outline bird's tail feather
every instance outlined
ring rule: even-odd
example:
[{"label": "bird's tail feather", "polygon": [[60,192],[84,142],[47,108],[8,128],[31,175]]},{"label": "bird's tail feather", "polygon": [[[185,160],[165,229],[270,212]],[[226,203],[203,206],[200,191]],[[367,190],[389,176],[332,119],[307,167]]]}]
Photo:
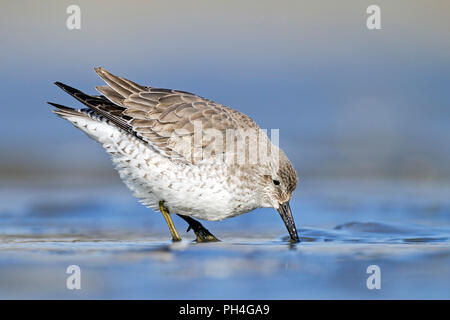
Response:
[{"label": "bird's tail feather", "polygon": [[124,118],[121,117],[124,107],[119,106],[111,102],[106,98],[102,96],[92,96],[85,93],[79,90],[67,85],[60,82],[55,82],[55,84],[67,93],[85,105],[99,115],[100,115],[109,120],[117,126],[122,129],[130,133],[133,133],[131,127]]},{"label": "bird's tail feather", "polygon": [[58,108],[51,111],[63,118],[73,117],[74,116],[83,117],[87,117],[89,116],[85,113],[84,113],[79,110],[75,109],[65,106],[51,102],[47,102],[48,104]]}]

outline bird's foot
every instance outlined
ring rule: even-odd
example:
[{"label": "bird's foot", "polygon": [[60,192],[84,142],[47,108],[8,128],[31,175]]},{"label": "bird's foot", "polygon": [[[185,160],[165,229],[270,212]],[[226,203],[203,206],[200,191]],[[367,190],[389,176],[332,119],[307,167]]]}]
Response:
[{"label": "bird's foot", "polygon": [[203,242],[217,242],[221,241],[217,238],[207,229],[200,224],[199,225],[195,230],[193,226],[189,226],[187,230],[187,232],[191,230],[189,229],[192,229],[196,235],[196,242],[200,243]]},{"label": "bird's foot", "polygon": [[189,224],[187,231],[188,232],[192,229],[194,232],[196,236],[196,240],[194,240],[198,243],[207,242],[217,242],[221,241],[217,238],[207,229],[199,222],[190,217],[179,215],[181,217]]}]

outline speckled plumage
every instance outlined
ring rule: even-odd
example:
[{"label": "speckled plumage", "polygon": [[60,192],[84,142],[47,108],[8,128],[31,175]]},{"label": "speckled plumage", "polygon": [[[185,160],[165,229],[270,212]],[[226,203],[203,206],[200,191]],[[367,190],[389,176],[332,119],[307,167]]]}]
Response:
[{"label": "speckled plumage", "polygon": [[[121,178],[137,198],[145,205],[157,211],[161,200],[171,212],[206,220],[220,220],[248,212],[259,207],[273,207],[277,209],[282,202],[289,201],[297,183],[297,176],[293,167],[283,152],[277,147],[272,145],[266,134],[260,134],[258,126],[247,116],[235,110],[187,92],[167,89],[158,89],[139,85],[126,79],[114,76],[102,68],[96,68],[96,72],[108,85],[96,88],[102,95],[92,96],[60,83],[56,84],[89,107],[77,110],[54,104],[57,108],[54,112],[74,125],[102,145],[109,154]],[[229,150],[217,148],[215,134],[219,133],[225,136],[228,131],[234,132],[229,139],[236,141],[245,139],[241,133],[246,130],[253,130],[259,134],[258,142],[271,148],[273,156],[257,163],[226,161],[240,154],[238,149]],[[200,145],[190,143],[198,123],[203,136]],[[202,150],[201,157],[196,156],[195,150]],[[243,153],[248,157],[252,153],[247,150]],[[280,186],[272,184],[276,179]],[[217,130],[211,133],[210,129]]]}]

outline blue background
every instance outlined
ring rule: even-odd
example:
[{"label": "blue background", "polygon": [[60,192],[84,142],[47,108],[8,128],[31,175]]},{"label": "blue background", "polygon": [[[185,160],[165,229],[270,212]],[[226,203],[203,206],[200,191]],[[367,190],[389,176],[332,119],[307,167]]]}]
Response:
[{"label": "blue background", "polygon": [[[450,154],[449,131],[450,109],[450,1],[376,1],[381,8],[381,30],[366,29],[366,9],[373,1],[234,1],[157,1],[2,1],[0,13],[0,298],[152,298],[175,299],[420,298],[449,298],[450,270]],[[205,222],[206,227],[223,240],[220,244],[198,245],[188,242],[194,238],[177,216],[173,219],[185,241],[180,247],[172,246],[163,217],[140,205],[122,183],[102,148],[68,123],[52,115],[48,100],[77,108],[81,105],[54,85],[54,81],[64,82],[88,93],[96,93],[94,86],[103,84],[92,69],[99,66],[141,84],[189,91],[242,111],[266,129],[280,129],[280,143],[299,173],[300,181],[291,204],[303,243],[292,249],[285,243],[286,229],[274,209],[263,209],[221,222]],[[69,291],[65,286],[67,265],[78,264],[82,271],[82,291]],[[81,30],[66,29],[66,8],[74,3],[81,7]],[[381,266],[382,290],[368,290],[366,267],[372,264]]]}]

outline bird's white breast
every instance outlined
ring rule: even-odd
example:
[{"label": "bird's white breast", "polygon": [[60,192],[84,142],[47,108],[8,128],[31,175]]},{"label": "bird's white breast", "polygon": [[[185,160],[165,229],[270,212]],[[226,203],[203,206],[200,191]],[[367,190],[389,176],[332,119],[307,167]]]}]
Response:
[{"label": "bird's white breast", "polygon": [[220,220],[250,211],[257,207],[257,203],[252,200],[242,203],[241,198],[248,197],[236,181],[227,180],[227,166],[210,164],[188,165],[174,161],[162,155],[156,151],[148,144],[102,119],[102,120],[74,116],[73,118],[68,118],[73,124],[102,145],[111,156],[113,162],[122,180],[139,200],[146,206],[159,212],[159,202],[163,200],[165,205],[171,212],[207,220]]}]

